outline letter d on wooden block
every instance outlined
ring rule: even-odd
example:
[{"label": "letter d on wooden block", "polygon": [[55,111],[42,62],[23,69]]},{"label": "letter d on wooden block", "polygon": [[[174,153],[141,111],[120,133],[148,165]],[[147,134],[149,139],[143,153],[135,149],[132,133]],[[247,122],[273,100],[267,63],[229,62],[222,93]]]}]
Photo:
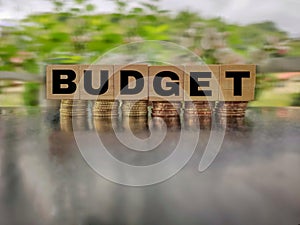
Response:
[{"label": "letter d on wooden block", "polygon": [[113,70],[113,66],[111,65],[80,65],[80,78],[81,76],[80,85],[80,99],[85,100],[113,100],[114,98],[114,93]]},{"label": "letter d on wooden block", "polygon": [[184,83],[185,97],[187,97],[186,101],[192,100],[195,101],[217,101],[219,97],[219,89],[220,65],[192,65],[190,66],[185,66],[185,79]]},{"label": "letter d on wooden block", "polygon": [[79,90],[78,86],[80,78],[79,75],[79,65],[47,65],[46,70],[46,81],[47,99],[79,99]]},{"label": "letter d on wooden block", "polygon": [[183,66],[178,67],[174,66],[149,66],[149,101],[183,101],[184,68]]},{"label": "letter d on wooden block", "polygon": [[220,84],[221,88],[219,96],[220,101],[222,101],[221,94],[222,93],[225,101],[249,101],[254,100],[255,85],[256,79],[256,65],[221,65],[220,76]]},{"label": "letter d on wooden block", "polygon": [[130,65],[114,65],[114,95],[116,99],[125,100],[143,100],[141,99],[148,100],[148,65],[144,64],[145,65]]}]

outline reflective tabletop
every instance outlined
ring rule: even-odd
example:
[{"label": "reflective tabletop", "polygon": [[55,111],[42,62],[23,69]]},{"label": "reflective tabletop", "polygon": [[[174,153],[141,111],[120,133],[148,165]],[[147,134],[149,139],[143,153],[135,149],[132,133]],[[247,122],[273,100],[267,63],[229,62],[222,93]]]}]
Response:
[{"label": "reflective tabletop", "polygon": [[[128,224],[132,225],[149,224],[223,224],[239,225],[244,224],[279,224],[300,224],[300,108],[288,108],[248,108],[245,119],[217,119],[215,124],[208,120],[200,121],[200,130],[193,119],[189,118],[170,119],[166,121],[141,118],[94,119],[89,116],[75,119],[61,118],[55,108],[0,108],[0,225],[18,224],[31,225],[64,224],[73,225]],[[178,143],[183,130],[194,136],[197,131],[198,139],[193,154],[184,167],[168,179],[148,186],[133,187],[115,183],[95,170],[87,161],[83,153],[86,149],[79,146],[75,131],[82,136],[87,149],[94,144],[89,138],[96,134],[113,157],[127,164],[138,166],[150,165],[163,160],[170,155]],[[144,139],[153,134],[165,133],[162,143],[157,145],[153,151],[134,151],[119,140],[115,133],[124,134],[130,131],[139,139]],[[198,168],[210,138],[211,130],[224,131],[224,136],[218,153],[208,168],[201,172]],[[120,177],[126,177],[126,172],[111,167],[107,167]],[[183,152],[189,149],[178,149]]]}]

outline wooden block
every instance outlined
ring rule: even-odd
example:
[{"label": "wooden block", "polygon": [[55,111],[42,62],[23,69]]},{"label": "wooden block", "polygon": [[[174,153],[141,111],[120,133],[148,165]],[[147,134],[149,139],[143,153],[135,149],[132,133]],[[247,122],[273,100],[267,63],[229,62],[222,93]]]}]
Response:
[{"label": "wooden block", "polygon": [[225,77],[227,76],[245,76],[249,75],[249,77],[246,77],[242,78],[242,89],[251,89],[255,88],[256,76],[256,65],[221,65],[220,68],[221,68],[220,73],[220,86],[221,86],[223,90],[234,89],[234,78]]},{"label": "wooden block", "polygon": [[180,66],[181,67],[171,66],[149,66],[149,101],[183,101],[184,87],[184,67]]},{"label": "wooden block", "polygon": [[79,73],[81,78],[79,87],[80,89],[80,99],[85,100],[114,100],[114,88],[113,69],[113,65],[80,65]]},{"label": "wooden block", "polygon": [[[46,87],[47,93],[46,95],[47,99],[79,99],[79,87],[78,89],[80,77],[79,74],[79,65],[47,65],[46,70]],[[67,89],[72,89],[72,93],[70,90],[70,93],[66,94]]]},{"label": "wooden block", "polygon": [[234,96],[234,92],[233,88],[232,90],[226,89],[226,90],[224,89],[220,91],[219,96],[219,101],[250,101],[254,100],[254,94],[255,90],[253,89],[244,89],[242,95],[243,96]]},{"label": "wooden block", "polygon": [[139,100],[143,99],[148,100],[148,65],[144,64],[138,65],[114,65],[114,95],[116,99],[125,100]]},{"label": "wooden block", "polygon": [[[220,66],[218,65],[194,65],[190,66],[185,66],[185,72],[184,89],[185,91],[184,100],[187,101],[191,100],[196,101],[217,101],[219,97],[219,92]],[[200,91],[204,91],[205,96],[194,96],[198,90]],[[198,86],[197,90],[195,86],[193,90],[191,90],[191,82]],[[201,88],[201,84],[202,82],[203,86]],[[208,85],[208,87],[205,86]],[[195,79],[192,78],[194,77]]]}]

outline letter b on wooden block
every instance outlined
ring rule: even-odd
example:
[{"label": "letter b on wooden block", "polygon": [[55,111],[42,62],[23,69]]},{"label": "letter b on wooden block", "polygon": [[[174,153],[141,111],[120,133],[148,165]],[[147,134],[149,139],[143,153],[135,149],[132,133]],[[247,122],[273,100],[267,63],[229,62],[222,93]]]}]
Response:
[{"label": "letter b on wooden block", "polygon": [[135,100],[148,99],[148,67],[145,63],[145,65],[131,65],[121,66],[123,65],[114,66],[114,94],[116,99],[125,100]]},{"label": "letter b on wooden block", "polygon": [[47,99],[79,99],[79,87],[78,89],[80,77],[79,76],[79,65],[47,65],[46,70],[46,81]]},{"label": "letter b on wooden block", "polygon": [[220,76],[220,84],[221,88],[219,98],[222,102],[221,91],[225,101],[250,101],[254,99],[255,86],[256,78],[256,65],[221,65]]},{"label": "letter b on wooden block", "polygon": [[80,65],[80,78],[81,76],[80,85],[80,99],[85,100],[113,100],[114,98],[114,92],[113,71],[113,66],[111,65]]},{"label": "letter b on wooden block", "polygon": [[149,66],[149,101],[183,101],[183,95],[184,71],[184,67],[166,66]]},{"label": "letter b on wooden block", "polygon": [[217,101],[219,96],[219,89],[220,65],[207,65],[209,66],[201,65],[194,65],[192,66],[185,66],[185,77],[184,86],[186,102],[187,101],[191,100],[196,101]]}]

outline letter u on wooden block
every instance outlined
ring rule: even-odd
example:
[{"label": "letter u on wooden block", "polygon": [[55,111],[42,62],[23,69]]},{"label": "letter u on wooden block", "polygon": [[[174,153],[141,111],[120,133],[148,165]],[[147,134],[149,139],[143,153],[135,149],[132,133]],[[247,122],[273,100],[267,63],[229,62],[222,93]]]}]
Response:
[{"label": "letter u on wooden block", "polygon": [[185,66],[185,72],[184,89],[185,91],[184,100],[187,101],[191,100],[196,101],[217,101],[219,96],[219,89],[220,65],[194,65],[192,66]]},{"label": "letter u on wooden block", "polygon": [[254,99],[255,86],[256,78],[256,65],[221,65],[220,76],[220,83],[221,89],[219,95],[219,101],[250,101]]},{"label": "letter u on wooden block", "polygon": [[143,64],[141,65],[114,65],[114,95],[116,99],[125,100],[142,100],[140,99],[148,100],[148,65]]},{"label": "letter u on wooden block", "polygon": [[46,70],[46,81],[47,99],[79,99],[79,87],[78,89],[80,77],[79,76],[79,65],[47,65]]},{"label": "letter u on wooden block", "polygon": [[114,91],[113,70],[113,66],[111,65],[80,65],[80,71],[79,73],[81,78],[80,81],[80,99],[85,100],[113,100],[114,98]]},{"label": "letter u on wooden block", "polygon": [[184,77],[184,67],[180,66],[181,67],[171,66],[149,66],[149,101],[183,101]]}]

